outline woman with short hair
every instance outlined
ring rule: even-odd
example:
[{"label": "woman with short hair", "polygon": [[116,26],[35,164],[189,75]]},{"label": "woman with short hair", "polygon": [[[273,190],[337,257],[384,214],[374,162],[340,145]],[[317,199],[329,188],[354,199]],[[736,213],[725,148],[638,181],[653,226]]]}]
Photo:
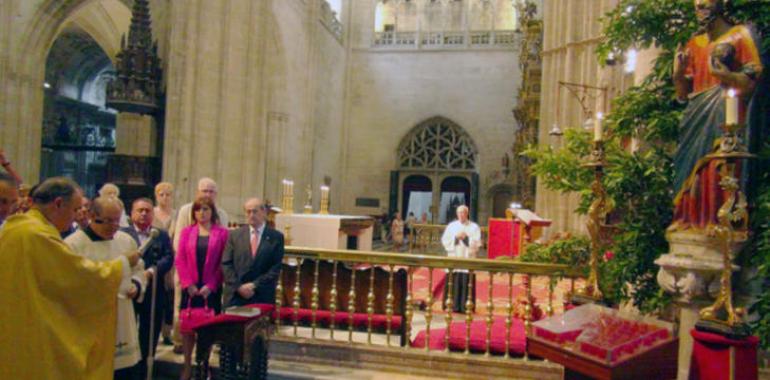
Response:
[{"label": "woman with short hair", "polygon": [[[200,198],[193,203],[192,210],[193,225],[184,228],[180,233],[179,247],[176,256],[175,265],[179,278],[182,291],[182,299],[179,307],[183,310],[189,306],[194,307],[202,307],[207,306],[217,313],[221,312],[221,289],[223,282],[223,275],[220,264],[228,235],[228,230],[219,224],[216,206],[211,199]],[[183,343],[184,363],[181,379],[190,379],[192,372],[191,360],[193,347],[195,343],[195,335],[183,334]]]}]

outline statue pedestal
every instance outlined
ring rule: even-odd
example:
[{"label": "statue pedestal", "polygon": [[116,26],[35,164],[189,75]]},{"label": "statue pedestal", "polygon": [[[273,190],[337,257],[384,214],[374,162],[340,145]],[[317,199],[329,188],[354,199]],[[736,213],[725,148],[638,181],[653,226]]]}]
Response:
[{"label": "statue pedestal", "polygon": [[[667,233],[667,239],[670,245],[670,253],[663,255],[654,262],[661,267],[657,276],[657,281],[663,289],[673,295],[680,311],[678,369],[678,380],[688,380],[693,344],[693,339],[690,333],[699,319],[699,311],[713,302],[720,289],[720,277],[724,267],[723,256],[724,243],[718,238],[714,236],[708,236],[703,230],[687,230]],[[733,252],[738,252],[746,240],[736,240],[733,244]],[[739,270],[738,266],[733,265],[733,271]]]}]

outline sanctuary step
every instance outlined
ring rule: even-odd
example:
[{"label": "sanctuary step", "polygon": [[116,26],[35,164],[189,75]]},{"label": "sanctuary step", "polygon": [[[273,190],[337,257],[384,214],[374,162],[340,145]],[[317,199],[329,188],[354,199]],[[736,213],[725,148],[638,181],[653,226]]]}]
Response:
[{"label": "sanctuary step", "polygon": [[[270,337],[268,379],[379,379],[390,380],[413,379],[477,379],[481,378],[554,380],[563,378],[563,366],[536,360],[525,360],[518,358],[486,357],[482,354],[467,355],[437,351],[426,352],[421,349],[406,349],[398,346],[398,337],[391,337],[391,347],[387,347],[386,334],[373,334],[371,346],[360,344],[351,345],[347,343],[347,331],[335,330],[335,342],[329,339],[329,329],[316,328],[316,339],[312,339],[312,329],[308,327],[298,327],[297,337],[293,337],[293,327],[281,326],[279,335]],[[155,379],[177,379],[181,370],[182,355],[174,354],[171,346],[160,345],[156,356]],[[215,347],[210,362],[215,378],[218,371],[218,352]],[[367,342],[367,333],[354,331],[353,342],[362,343]],[[433,325],[437,329],[445,328],[444,324],[437,321]],[[424,321],[417,321],[415,328],[419,328]]]}]

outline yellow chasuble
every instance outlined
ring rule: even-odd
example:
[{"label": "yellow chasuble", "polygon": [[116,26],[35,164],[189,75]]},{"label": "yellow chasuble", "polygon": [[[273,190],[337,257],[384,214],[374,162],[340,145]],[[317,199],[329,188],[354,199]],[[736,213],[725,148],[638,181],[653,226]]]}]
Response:
[{"label": "yellow chasuble", "polygon": [[0,235],[0,333],[0,379],[66,379],[107,380],[112,378],[117,303],[116,294],[122,278],[129,271],[127,258],[123,257],[109,262],[96,263],[73,253],[63,241],[55,227],[35,208],[25,214],[9,217]]}]

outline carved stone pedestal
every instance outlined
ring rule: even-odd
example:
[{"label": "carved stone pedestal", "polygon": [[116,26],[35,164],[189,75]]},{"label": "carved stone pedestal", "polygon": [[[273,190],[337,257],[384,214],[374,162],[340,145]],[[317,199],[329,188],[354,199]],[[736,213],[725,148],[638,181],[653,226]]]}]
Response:
[{"label": "carved stone pedestal", "polygon": [[[720,276],[724,267],[722,253],[724,249],[724,243],[715,236],[709,236],[702,230],[673,231],[666,235],[670,245],[670,253],[662,256],[654,262],[661,267],[657,276],[657,281],[664,290],[673,294],[678,305],[680,314],[679,333],[680,342],[679,346],[678,379],[683,380],[688,379],[693,342],[690,332],[694,327],[699,318],[699,311],[713,302],[720,289]],[[738,252],[746,240],[737,238],[733,245],[733,252]],[[733,271],[739,270],[738,266],[733,265]]]}]

